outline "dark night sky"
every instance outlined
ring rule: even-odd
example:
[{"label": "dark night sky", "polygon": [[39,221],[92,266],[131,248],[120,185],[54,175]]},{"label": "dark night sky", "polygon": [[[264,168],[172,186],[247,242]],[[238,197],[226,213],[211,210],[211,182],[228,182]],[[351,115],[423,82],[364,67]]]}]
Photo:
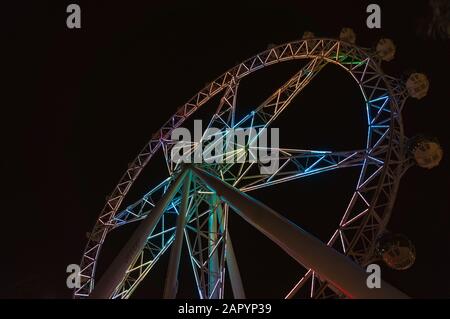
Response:
[{"label": "dark night sky", "polygon": [[[255,1],[227,2],[119,1],[100,1],[74,1],[82,7],[82,30],[70,30],[65,27],[67,1],[22,1],[4,6],[2,51],[6,52],[6,80],[3,84],[2,123],[3,149],[1,162],[3,176],[3,255],[1,266],[4,281],[0,288],[0,297],[69,298],[72,292],[65,287],[66,265],[79,262],[86,240],[86,232],[90,231],[108,195],[130,162],[149,138],[174,112],[206,83],[241,61],[265,49],[270,42],[279,44],[300,38],[305,30],[311,30],[319,36],[336,37],[343,26],[352,27],[356,31],[358,44],[369,48],[381,37],[391,37],[397,45],[397,59],[383,67],[386,73],[401,77],[404,71],[414,69],[429,75],[431,86],[429,96],[419,102],[409,100],[404,111],[405,132],[409,136],[424,132],[438,137],[447,155],[449,149],[448,106],[449,41],[426,39],[416,34],[417,25],[430,16],[427,1],[376,2],[382,6],[382,30],[369,30],[365,25],[367,1],[330,2],[326,1]],[[402,181],[389,228],[407,235],[416,245],[418,262],[409,270],[398,273],[383,267],[383,278],[413,297],[450,297],[450,221],[448,155],[439,167],[428,172],[416,167],[408,172]],[[291,134],[299,147],[346,149],[360,145],[364,128],[361,122],[362,110],[353,111],[342,107],[360,102],[358,88],[341,72],[331,70],[309,88],[291,115],[285,118],[281,134]],[[283,186],[275,193],[254,194],[263,196],[266,203],[279,210],[301,212],[295,221],[319,237],[326,233],[336,216],[323,216],[333,210],[341,213],[348,202],[356,174],[340,172]],[[238,254],[249,297],[275,297],[283,295],[298,276],[298,266],[249,226],[238,220],[234,220],[233,242],[242,250]],[[260,82],[246,84],[247,92],[239,99],[242,104],[253,105],[264,100],[276,83],[282,83],[296,69],[282,68],[261,75]],[[139,297],[158,297],[157,286],[161,284],[157,279],[137,292]],[[190,297],[193,280],[186,269],[182,274],[181,296]],[[155,183],[151,167],[141,182],[143,191]],[[165,270],[155,268],[155,278],[162,278]],[[119,249],[112,245],[109,254]]]}]

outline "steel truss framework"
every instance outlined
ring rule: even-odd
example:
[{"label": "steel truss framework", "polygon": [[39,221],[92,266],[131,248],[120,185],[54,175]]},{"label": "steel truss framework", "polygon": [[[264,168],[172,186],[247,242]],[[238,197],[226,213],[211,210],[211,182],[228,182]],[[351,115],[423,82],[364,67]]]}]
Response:
[{"label": "steel truss framework", "polygon": [[[409,165],[405,158],[405,139],[402,126],[401,111],[408,95],[402,82],[383,73],[377,56],[369,50],[334,39],[306,39],[292,42],[271,48],[245,61],[226,72],[204,88],[178,110],[150,140],[131,164],[108,199],[91,233],[81,261],[82,286],[74,291],[74,298],[88,297],[94,289],[95,271],[101,248],[108,233],[126,224],[145,219],[168,189],[181,170],[181,163],[173,163],[168,156],[175,142],[171,140],[171,132],[180,126],[211,98],[222,93],[219,105],[208,125],[224,130],[230,128],[266,128],[288,107],[290,103],[328,63],[336,64],[348,72],[358,84],[365,102],[364,106],[367,116],[367,140],[365,149],[348,151],[330,151],[272,148],[265,150],[279,152],[279,169],[269,174],[260,174],[262,163],[249,161],[200,164],[202,168],[243,192],[247,192],[341,168],[360,167],[360,174],[353,194],[340,222],[326,244],[361,265],[369,263],[373,255],[375,240],[385,228],[389,219],[401,176]],[[227,220],[230,207],[194,175],[183,195],[179,190],[156,223],[141,251],[135,257],[111,297],[116,298],[128,298],[160,258],[174,242],[177,229],[182,226],[200,298],[223,298],[226,268],[231,279],[234,296],[241,298],[245,296],[243,287],[227,228]],[[242,119],[235,119],[236,97],[241,79],[264,67],[295,59],[302,59],[310,61],[253,111]],[[163,151],[170,176],[152,189],[138,201],[122,210],[121,204],[133,183],[157,151]],[[297,283],[287,291],[286,298],[293,298],[300,290],[307,291],[311,298],[342,297],[342,293],[307,266],[305,273],[299,275]],[[236,144],[232,151],[228,151],[227,144],[223,146],[226,159],[244,159],[261,148],[253,143],[257,136],[251,136],[245,143],[227,142]],[[205,138],[198,143],[187,146],[192,153],[200,145],[207,149],[216,146]],[[184,221],[180,223],[180,210],[185,212]],[[165,292],[166,298],[174,295]]]}]

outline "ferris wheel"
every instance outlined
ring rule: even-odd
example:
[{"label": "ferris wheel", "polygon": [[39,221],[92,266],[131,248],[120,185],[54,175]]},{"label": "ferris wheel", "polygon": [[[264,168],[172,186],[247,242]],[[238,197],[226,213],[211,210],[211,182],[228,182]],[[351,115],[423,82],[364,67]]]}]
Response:
[{"label": "ferris wheel", "polygon": [[[388,297],[401,298],[407,296],[386,283],[383,289],[368,289],[365,285],[363,267],[378,257],[397,269],[407,269],[414,260],[414,250],[406,239],[396,236],[386,236],[386,230],[401,177],[409,167],[415,164],[428,168],[436,166],[442,157],[442,151],[437,141],[421,137],[409,139],[404,135],[401,112],[408,97],[421,98],[427,94],[429,84],[426,76],[420,73],[411,74],[406,82],[384,74],[381,68],[382,61],[389,61],[395,56],[395,47],[390,39],[380,39],[375,50],[360,47],[355,44],[355,35],[351,29],[344,28],[338,39],[319,38],[308,32],[299,40],[271,47],[235,66],[207,85],[179,109],[152,137],[130,165],[109,197],[91,232],[81,260],[81,286],[74,291],[74,298],[129,298],[145,278],[152,275],[151,271],[165,253],[169,255],[163,298],[176,298],[178,284],[178,274],[182,248],[187,249],[199,299],[224,298],[226,277],[229,277],[234,298],[245,298],[245,286],[235,254],[236,245],[228,230],[228,214],[238,214],[270,239],[305,268],[304,273],[299,273],[294,286],[286,288],[286,293],[279,298],[294,298],[299,291],[306,291],[311,298],[340,297]],[[173,161],[170,154],[176,145],[172,133],[195,115],[197,110],[218,95],[221,99],[207,123],[225,136],[230,129],[247,128],[267,128],[284,112],[288,112],[290,103],[329,63],[342,68],[359,86],[367,121],[366,145],[363,149],[327,151],[276,147],[279,165],[275,171],[261,173],[262,162],[246,161],[205,162],[194,164]],[[326,241],[322,242],[252,196],[252,191],[262,189],[274,190],[279,184],[299,180],[306,182],[315,175],[350,167],[359,169],[359,176],[348,205],[334,231]],[[258,70],[292,60],[305,60],[304,66],[294,72],[293,76],[262,103],[243,117],[237,116],[237,99],[240,81]],[[163,154],[168,176],[162,180],[153,182],[154,187],[133,204],[122,208],[122,202],[144,168],[151,167],[156,154]],[[136,230],[100,279],[96,278],[96,269],[101,256],[100,252],[110,233],[129,223],[139,223]],[[225,158],[248,158],[252,151],[258,150],[251,138],[243,143],[229,142],[238,146],[231,149],[224,147]],[[200,146],[213,147],[212,141],[202,137],[201,141],[183,146],[183,152],[192,153]]]}]

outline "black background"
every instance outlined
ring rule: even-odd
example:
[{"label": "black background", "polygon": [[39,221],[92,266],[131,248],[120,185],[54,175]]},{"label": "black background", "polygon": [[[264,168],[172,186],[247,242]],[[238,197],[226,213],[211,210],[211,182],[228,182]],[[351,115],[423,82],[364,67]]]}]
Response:
[{"label": "black background", "polygon": [[[405,132],[409,136],[424,132],[438,137],[444,149],[448,151],[448,100],[449,42],[421,37],[415,30],[432,15],[427,1],[402,2],[378,2],[382,9],[382,30],[370,30],[365,26],[367,1],[271,1],[211,2],[135,1],[80,1],[82,12],[82,30],[70,30],[65,26],[67,1],[31,1],[2,5],[4,69],[2,116],[2,238],[3,255],[1,265],[3,282],[0,286],[0,297],[70,298],[72,292],[65,287],[66,265],[79,262],[86,240],[86,232],[90,231],[108,195],[130,162],[155,130],[206,83],[237,63],[267,48],[268,43],[279,44],[300,38],[306,29],[319,36],[336,37],[343,26],[353,27],[357,35],[357,44],[372,47],[380,37],[391,37],[397,45],[396,59],[384,67],[386,73],[400,77],[412,69],[428,74],[431,84],[429,95],[421,101],[408,100],[404,113]],[[401,182],[389,229],[406,234],[417,246],[417,262],[411,269],[398,273],[383,267],[383,278],[413,297],[450,297],[450,236],[448,230],[450,226],[448,156],[444,156],[441,166],[430,171],[413,167]],[[360,102],[356,86],[340,72],[328,72],[305,93],[306,110],[298,108],[281,123],[281,141],[299,141],[299,147],[347,149],[362,142],[364,131],[360,110],[352,112],[343,107]],[[329,178],[323,177],[284,186],[275,193],[264,193],[264,201],[278,210],[300,212],[305,215],[294,220],[319,237],[328,236],[334,216],[325,216],[332,208],[341,214],[348,201],[355,175],[337,172]],[[299,275],[297,265],[251,228],[235,220],[234,242],[241,251],[237,253],[249,297],[282,297]],[[260,103],[271,91],[273,82],[281,84],[285,69],[266,74],[266,82],[249,83],[241,99],[243,105]],[[154,271],[155,282],[146,285],[137,292],[138,297],[158,297],[164,270],[162,265]],[[193,279],[188,270],[182,273],[181,297],[194,297]],[[111,243],[105,254],[113,256],[119,248]],[[156,181],[144,178],[143,190]],[[148,177],[152,177],[152,167],[148,166]]]}]

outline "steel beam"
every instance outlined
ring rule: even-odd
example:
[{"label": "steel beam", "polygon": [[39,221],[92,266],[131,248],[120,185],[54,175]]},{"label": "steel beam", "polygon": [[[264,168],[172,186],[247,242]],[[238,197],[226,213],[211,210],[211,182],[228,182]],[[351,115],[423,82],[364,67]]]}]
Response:
[{"label": "steel beam", "polygon": [[221,199],[227,203],[245,220],[260,231],[306,268],[311,268],[320,275],[323,279],[328,281],[345,295],[350,298],[361,298],[365,299],[380,298],[409,298],[405,294],[382,280],[381,288],[369,289],[366,283],[368,275],[365,270],[348,258],[325,244],[276,212],[272,209],[214,176],[196,167],[192,167],[193,172],[211,189],[216,192]]},{"label": "steel beam", "polygon": [[141,223],[125,246],[124,246],[100,280],[98,285],[93,290],[89,297],[95,299],[106,299],[111,297],[114,291],[124,278],[127,270],[138,254],[144,247],[147,241],[149,234],[153,231],[166,208],[180,188],[182,182],[189,170],[185,168],[176,179],[153,209]]},{"label": "steel beam", "polygon": [[227,228],[228,226],[226,225],[225,218],[223,218],[223,211],[222,204],[219,197],[215,194],[216,201],[221,203],[216,208],[217,215],[219,220],[224,220],[220,224],[220,229],[222,233],[226,232],[225,239],[225,248],[226,250],[225,255],[225,259],[230,280],[232,289],[233,295],[235,299],[245,299],[245,294],[240,273],[230,235]]},{"label": "steel beam", "polygon": [[181,254],[183,243],[185,222],[188,211],[188,207],[189,195],[191,179],[191,172],[190,170],[185,178],[183,186],[181,204],[180,210],[177,219],[175,235],[174,242],[171,249],[170,258],[167,272],[165,285],[164,292],[164,299],[175,299],[178,289],[178,273]]},{"label": "steel beam", "polygon": [[231,238],[227,231],[226,240],[226,259],[227,267],[231,284],[233,295],[235,299],[246,299],[245,294],[239,269],[236,259],[232,243]]}]

